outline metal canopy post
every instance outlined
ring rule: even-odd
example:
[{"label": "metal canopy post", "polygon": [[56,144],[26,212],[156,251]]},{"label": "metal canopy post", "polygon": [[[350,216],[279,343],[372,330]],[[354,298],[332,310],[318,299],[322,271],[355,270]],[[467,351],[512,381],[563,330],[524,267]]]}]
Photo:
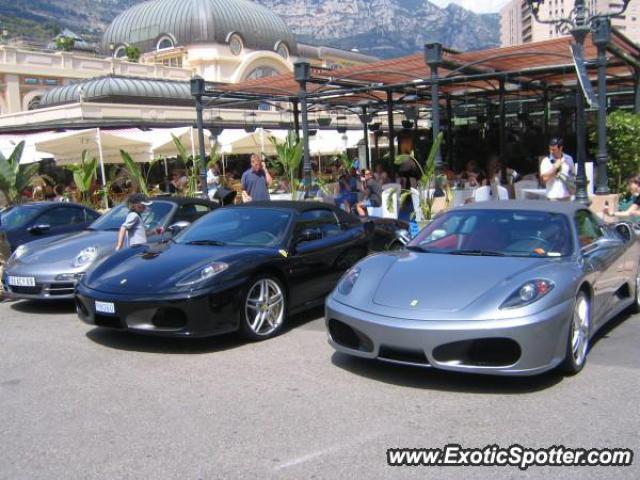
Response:
[{"label": "metal canopy post", "polygon": [[607,116],[607,47],[610,41],[611,35],[611,27],[609,18],[596,19],[592,36],[592,40],[598,49],[598,114],[597,118],[598,128],[598,152],[596,158],[597,172],[596,174],[597,186],[595,193],[599,195],[604,195],[609,194],[607,165],[608,161],[607,140],[607,128],[606,124]]},{"label": "metal canopy post", "polygon": [[[101,131],[99,127],[96,130],[96,141],[98,149],[99,159],[101,172],[101,176],[102,184],[103,188],[106,188],[106,178],[104,162],[104,155],[102,146],[101,135]],[[108,196],[106,190],[103,196],[105,208],[109,209],[108,202]]]},{"label": "metal canopy post", "polygon": [[392,165],[396,164],[395,163],[395,147],[394,143],[395,133],[394,129],[393,108],[393,95],[391,90],[387,90],[387,108],[388,130],[389,153],[389,157]]},{"label": "metal canopy post", "polygon": [[634,85],[635,89],[634,94],[634,113],[640,113],[640,69],[635,69],[635,76]]},{"label": "metal canopy post", "polygon": [[506,165],[506,115],[505,92],[505,79],[500,77],[499,82],[499,114],[500,118],[499,131],[499,142],[500,158],[503,165]]},{"label": "metal canopy post", "polygon": [[[430,67],[431,73],[431,92],[432,114],[432,135],[434,144],[440,132],[440,116],[439,93],[439,87],[438,68],[442,61],[442,45],[439,43],[425,44],[424,53],[425,63]],[[441,173],[443,165],[441,151],[439,147],[436,153],[435,163],[436,172]]]},{"label": "metal canopy post", "polygon": [[368,126],[370,119],[369,115],[367,113],[367,107],[363,105],[362,109],[362,113],[359,117],[363,125],[363,137],[365,153],[365,160],[364,164],[367,169],[371,169],[371,162],[369,149]]},{"label": "metal canopy post", "polygon": [[[576,131],[577,153],[577,167],[575,200],[580,203],[586,205],[590,204],[586,188],[587,183],[586,174],[586,122],[584,94],[578,81],[576,85]],[[589,32],[589,28],[582,22],[572,31],[580,57],[582,59],[585,38]]]},{"label": "metal canopy post", "polygon": [[[191,89],[191,93],[195,100],[196,110],[196,121],[198,132],[200,164],[199,167],[199,175],[202,186],[202,198],[208,199],[206,175],[206,157],[203,114],[203,105],[202,98],[205,93],[205,82],[203,78],[195,75],[190,81]],[[196,163],[193,157],[194,167]]]},{"label": "metal canopy post", "polygon": [[453,140],[453,117],[454,119],[452,100],[450,95],[447,95],[446,99],[447,119],[448,119],[447,126],[447,163],[449,168],[453,168],[454,163]]},{"label": "metal canopy post", "polygon": [[293,112],[294,128],[296,135],[296,137],[299,141],[300,137],[300,114],[299,105],[297,99],[292,102],[293,108]]},{"label": "metal canopy post", "polygon": [[547,84],[545,83],[543,87],[543,122],[542,126],[544,141],[544,145],[548,145],[550,139],[549,136],[550,106],[549,89]]},{"label": "metal canopy post", "polygon": [[296,62],[294,65],[294,77],[300,88],[298,96],[302,119],[303,145],[304,150],[303,171],[305,192],[308,194],[311,184],[311,163],[309,141],[308,108],[307,105],[307,92],[306,87],[307,83],[310,79],[310,64],[306,62]]}]

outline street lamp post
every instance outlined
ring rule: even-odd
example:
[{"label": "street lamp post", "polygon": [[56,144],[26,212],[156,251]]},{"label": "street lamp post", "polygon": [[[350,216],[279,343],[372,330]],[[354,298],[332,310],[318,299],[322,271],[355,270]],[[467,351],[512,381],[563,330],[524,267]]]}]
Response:
[{"label": "street lamp post", "polygon": [[300,88],[298,96],[300,111],[302,119],[303,145],[304,150],[303,165],[303,172],[305,191],[308,194],[311,184],[311,163],[309,141],[307,93],[306,87],[308,82],[311,78],[310,64],[306,62],[298,62],[294,64],[294,77]]},{"label": "street lamp post", "polygon": [[[196,107],[196,120],[198,133],[199,149],[200,162],[199,173],[202,185],[202,197],[208,199],[207,185],[206,176],[207,176],[206,159],[206,151],[204,135],[204,129],[203,112],[204,108],[202,98],[205,93],[205,82],[203,78],[195,75],[190,81],[191,93],[194,98]],[[195,157],[193,160],[195,165]]]},{"label": "street lamp post", "polygon": [[[598,142],[599,146],[597,159],[598,169],[598,184],[597,193],[602,194],[608,193],[607,182],[606,122],[606,45],[608,41],[608,34],[598,30],[603,22],[620,15],[626,11],[630,0],[623,0],[617,11],[606,13],[591,12],[587,7],[585,0],[575,0],[574,7],[567,17],[549,18],[540,18],[540,8],[545,0],[527,0],[527,4],[531,9],[536,21],[540,23],[569,28],[575,40],[575,58],[583,58],[584,44],[587,35],[593,28],[595,32],[594,42],[599,47],[599,87]],[[586,187],[587,180],[585,167],[586,155],[586,121],[584,109],[584,96],[578,83],[576,89],[576,117],[577,157],[578,169],[576,179],[576,201],[585,204],[589,203]]]},{"label": "street lamp post", "polygon": [[[432,43],[424,45],[424,53],[425,63],[430,67],[431,75],[431,79],[432,129],[432,137],[434,144],[440,132],[440,105],[438,68],[442,61],[443,51],[441,43]],[[435,163],[436,171],[441,174],[443,165],[441,151],[439,147],[436,153]]]}]

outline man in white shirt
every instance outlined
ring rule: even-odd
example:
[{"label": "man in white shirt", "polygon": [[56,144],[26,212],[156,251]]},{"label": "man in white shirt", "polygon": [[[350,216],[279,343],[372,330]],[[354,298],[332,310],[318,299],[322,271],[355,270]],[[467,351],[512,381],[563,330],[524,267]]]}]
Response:
[{"label": "man in white shirt", "polygon": [[219,168],[216,162],[210,162],[209,167],[207,171],[207,183],[208,193],[209,199],[213,201],[215,199],[215,195],[217,191],[220,186],[220,173]]},{"label": "man in white shirt", "polygon": [[549,149],[550,155],[542,160],[540,167],[540,174],[542,182],[546,185],[547,197],[549,200],[562,201],[569,201],[575,184],[575,168],[573,159],[570,155],[563,153],[563,140],[560,138],[552,138],[549,144]]}]

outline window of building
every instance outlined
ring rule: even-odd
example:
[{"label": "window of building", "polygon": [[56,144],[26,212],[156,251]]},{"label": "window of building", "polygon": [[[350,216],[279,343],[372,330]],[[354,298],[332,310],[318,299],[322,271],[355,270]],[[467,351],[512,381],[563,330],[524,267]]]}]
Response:
[{"label": "window of building", "polygon": [[29,77],[25,77],[27,78],[24,78],[24,83],[28,85],[39,85],[39,83],[40,83],[38,78]]},{"label": "window of building", "polygon": [[246,79],[251,80],[278,75],[279,73],[275,68],[268,66],[261,66],[254,69],[247,75]]},{"label": "window of building", "polygon": [[242,40],[240,36],[236,34],[233,34],[229,39],[229,48],[232,54],[237,56],[241,54],[243,49],[243,44]]},{"label": "window of building", "polygon": [[157,50],[164,50],[171,49],[175,46],[173,41],[170,37],[166,36],[165,36],[161,38],[160,39],[157,44]]},{"label": "window of building", "polygon": [[57,86],[59,83],[57,79],[45,79],[44,82],[45,85],[50,86]]},{"label": "window of building", "polygon": [[289,50],[287,46],[284,42],[278,42],[278,43],[276,47],[276,53],[280,56],[285,59],[285,60],[289,58]]},{"label": "window of building", "polygon": [[33,110],[39,107],[41,102],[41,97],[39,96],[35,96],[28,104],[27,109],[29,110]]},{"label": "window of building", "polygon": [[115,49],[114,54],[113,53],[114,58],[124,58],[126,55],[126,48],[125,46],[121,46]]}]

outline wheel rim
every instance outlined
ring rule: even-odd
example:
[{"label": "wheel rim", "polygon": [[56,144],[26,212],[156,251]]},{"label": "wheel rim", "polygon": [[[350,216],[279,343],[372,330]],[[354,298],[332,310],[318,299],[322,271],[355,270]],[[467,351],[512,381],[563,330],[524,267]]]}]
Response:
[{"label": "wheel rim", "polygon": [[249,327],[256,335],[264,336],[272,333],[282,324],[284,316],[284,296],[281,288],[276,282],[270,279],[261,279],[254,284],[250,289],[247,296],[245,304],[245,317]]},{"label": "wheel rim", "polygon": [[575,363],[579,366],[583,364],[586,356],[589,342],[589,306],[588,302],[584,296],[580,296],[577,301],[575,306],[572,327],[572,352]]},{"label": "wheel rim", "polygon": [[639,307],[640,305],[640,267],[639,269],[636,278],[636,303]]}]

